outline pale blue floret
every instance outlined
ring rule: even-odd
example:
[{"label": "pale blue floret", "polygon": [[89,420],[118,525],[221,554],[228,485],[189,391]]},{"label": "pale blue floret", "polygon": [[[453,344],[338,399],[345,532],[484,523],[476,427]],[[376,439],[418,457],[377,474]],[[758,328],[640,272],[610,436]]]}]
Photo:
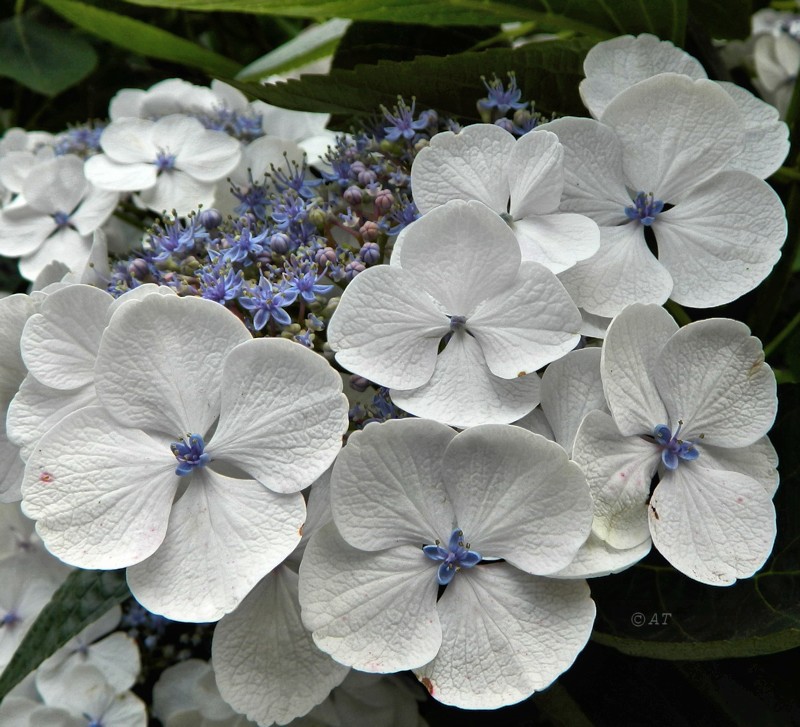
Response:
[{"label": "pale blue floret", "polygon": [[503,83],[496,75],[488,83],[485,78],[482,79],[483,83],[487,90],[487,97],[478,101],[478,107],[485,110],[496,109],[502,114],[506,113],[510,110],[522,109],[528,106],[528,102],[520,102],[522,91],[517,86],[516,77],[514,73],[509,73],[509,86],[506,90]]},{"label": "pale blue floret", "polygon": [[644,226],[651,226],[655,220],[658,214],[662,212],[665,204],[663,201],[654,199],[653,193],[639,192],[634,201],[634,205],[625,208],[624,212],[629,219],[634,221],[639,220]]},{"label": "pale blue floret", "polygon": [[163,150],[159,150],[155,160],[155,164],[159,173],[163,171],[172,170],[175,165],[176,159],[175,155],[169,153]]},{"label": "pale blue floret", "polygon": [[437,572],[437,578],[440,585],[447,585],[453,578],[456,572],[462,568],[472,568],[480,562],[483,557],[477,552],[469,549],[469,544],[464,543],[463,531],[457,528],[452,532],[447,549],[438,544],[423,546],[423,553],[432,560],[442,561]]},{"label": "pale blue floret", "polygon": [[70,215],[67,213],[62,211],[58,211],[52,215],[53,220],[59,228],[69,226],[70,222]]},{"label": "pale blue floret", "polygon": [[662,449],[661,459],[665,466],[670,470],[676,470],[681,460],[688,461],[696,460],[699,456],[699,452],[695,447],[693,442],[678,439],[683,422],[680,422],[674,434],[673,434],[668,426],[663,424],[656,425],[653,431],[654,440]]},{"label": "pale blue floret", "polygon": [[204,441],[201,435],[196,433],[188,435],[188,440],[182,439],[178,442],[171,443],[171,450],[179,463],[175,471],[177,475],[184,476],[191,473],[194,469],[202,467],[208,464],[211,459],[210,455],[204,451]]},{"label": "pale blue floret", "polygon": [[3,615],[0,619],[0,627],[5,626],[10,626],[18,622],[20,618],[17,613],[13,611],[9,611]]}]

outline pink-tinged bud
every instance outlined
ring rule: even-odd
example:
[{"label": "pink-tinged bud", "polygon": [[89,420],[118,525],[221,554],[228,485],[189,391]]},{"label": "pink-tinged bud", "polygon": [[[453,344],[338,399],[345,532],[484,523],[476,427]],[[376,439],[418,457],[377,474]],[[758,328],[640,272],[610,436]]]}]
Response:
[{"label": "pink-tinged bud", "polygon": [[349,186],[345,191],[343,195],[346,202],[351,205],[360,205],[362,201],[362,191],[359,187],[355,186]]},{"label": "pink-tinged bud", "polygon": [[374,199],[374,204],[376,211],[380,214],[385,214],[391,209],[394,204],[394,197],[391,191],[387,189],[380,189]]},{"label": "pink-tinged bud", "polygon": [[349,386],[354,390],[358,392],[363,392],[370,386],[370,381],[363,377],[354,375],[349,378]]},{"label": "pink-tinged bud", "polygon": [[135,259],[128,266],[128,273],[134,278],[140,279],[149,275],[149,269],[147,261],[143,259]]},{"label": "pink-tinged bud", "polygon": [[358,274],[365,270],[365,266],[361,261],[355,260],[346,265],[344,269],[344,278],[350,281]]},{"label": "pink-tinged bud", "polygon": [[359,231],[363,240],[366,242],[374,242],[377,238],[380,230],[377,224],[371,221],[366,221],[361,227]]},{"label": "pink-tinged bud", "polygon": [[336,263],[338,258],[335,249],[331,247],[325,247],[316,251],[315,256],[315,261],[320,268],[324,268],[328,264],[332,265]]}]

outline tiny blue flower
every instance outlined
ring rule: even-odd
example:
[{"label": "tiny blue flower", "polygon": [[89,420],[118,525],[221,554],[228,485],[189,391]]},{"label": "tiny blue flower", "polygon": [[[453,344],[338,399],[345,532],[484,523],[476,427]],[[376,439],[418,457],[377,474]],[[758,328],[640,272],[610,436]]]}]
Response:
[{"label": "tiny blue flower", "polygon": [[695,447],[693,442],[680,440],[679,435],[684,422],[680,421],[679,425],[674,434],[667,425],[659,424],[654,427],[653,436],[656,442],[662,449],[661,459],[664,465],[670,470],[676,470],[681,460],[688,461],[696,460],[699,456],[699,452]]},{"label": "tiny blue flower", "polygon": [[410,109],[403,99],[399,97],[398,102],[392,112],[383,107],[384,116],[390,125],[383,128],[388,141],[396,141],[402,137],[407,140],[412,140],[421,131],[427,128],[431,121],[430,112],[421,112],[419,119],[414,120],[415,106],[415,99],[413,99]]},{"label": "tiny blue flower", "polygon": [[651,226],[655,220],[658,214],[662,212],[665,203],[663,201],[654,199],[654,195],[650,193],[639,192],[634,201],[634,205],[624,208],[625,215],[630,219],[634,221],[639,220],[644,226]]},{"label": "tiny blue flower", "polygon": [[485,78],[482,78],[483,83],[486,88],[488,93],[487,97],[479,100],[478,105],[479,109],[486,110],[496,109],[501,114],[505,114],[512,109],[516,110],[526,108],[528,103],[520,103],[522,91],[517,86],[515,73],[509,72],[509,89],[505,89],[503,82],[495,75],[492,80],[487,82]]},{"label": "tiny blue flower", "polygon": [[202,436],[195,433],[188,435],[188,440],[181,438],[180,441],[171,443],[170,447],[173,454],[179,463],[175,471],[177,475],[184,476],[191,473],[194,469],[203,467],[211,461],[210,455],[204,451],[205,444]]},{"label": "tiny blue flower", "polygon": [[457,528],[452,533],[447,548],[443,548],[440,544],[423,546],[423,551],[427,557],[433,560],[442,562],[437,571],[437,578],[440,585],[447,585],[453,578],[456,572],[462,568],[471,568],[478,564],[482,558],[481,554],[469,549],[469,544],[464,542],[463,531]]}]

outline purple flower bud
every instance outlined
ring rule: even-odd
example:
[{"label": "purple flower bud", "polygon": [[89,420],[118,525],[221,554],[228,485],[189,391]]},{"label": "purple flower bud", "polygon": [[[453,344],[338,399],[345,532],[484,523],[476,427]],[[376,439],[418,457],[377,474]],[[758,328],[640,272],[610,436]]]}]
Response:
[{"label": "purple flower bud", "polygon": [[513,124],[512,120],[504,117],[495,120],[494,124],[502,128],[510,133],[513,133]]},{"label": "purple flower bud", "polygon": [[324,268],[327,264],[334,265],[337,261],[337,255],[335,249],[331,247],[323,247],[316,251],[314,257],[315,261],[320,268]]},{"label": "purple flower bud", "polygon": [[222,222],[222,215],[216,208],[208,208],[210,209],[201,210],[197,217],[198,222],[207,230],[212,230],[217,228]]},{"label": "purple flower bud", "polygon": [[368,185],[374,183],[377,179],[377,175],[373,170],[369,169],[365,169],[364,171],[359,172],[357,177],[358,181],[361,185]]},{"label": "purple flower bud", "polygon": [[384,214],[389,211],[394,204],[394,197],[389,189],[380,189],[374,199],[374,204],[376,211],[380,214]]},{"label": "purple flower bud", "polygon": [[[373,242],[364,242],[358,255],[367,266],[376,264],[380,258],[380,249],[377,243]],[[371,225],[375,223],[367,223]]]},{"label": "purple flower bud", "polygon": [[364,392],[368,388],[370,384],[369,380],[363,377],[355,375],[352,375],[349,380],[349,386],[354,390],[358,392]]},{"label": "purple flower bud", "polygon": [[139,279],[144,278],[149,275],[149,267],[146,260],[140,258],[132,261],[128,267],[128,271],[131,277]]},{"label": "purple flower bud", "polygon": [[361,261],[355,260],[350,262],[345,266],[344,271],[344,275],[345,279],[349,282],[358,274],[365,270],[365,266]]},{"label": "purple flower bud", "polygon": [[379,232],[379,227],[375,222],[367,221],[361,227],[359,231],[363,240],[367,243],[373,242],[377,239]]},{"label": "purple flower bud", "polygon": [[354,186],[350,186],[344,191],[343,196],[346,202],[351,205],[357,205],[361,204],[362,200],[362,190],[358,187]]},{"label": "purple flower bud", "polygon": [[273,234],[270,240],[270,247],[273,253],[284,254],[290,249],[290,241],[288,236],[281,232]]}]

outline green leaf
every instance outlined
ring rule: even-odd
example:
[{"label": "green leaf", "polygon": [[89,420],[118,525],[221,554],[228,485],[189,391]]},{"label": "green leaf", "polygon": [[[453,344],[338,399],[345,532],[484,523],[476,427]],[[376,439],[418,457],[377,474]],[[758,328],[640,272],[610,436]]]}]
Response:
[{"label": "green leaf", "polygon": [[235,74],[239,69],[239,64],[225,57],[204,48],[190,41],[143,22],[90,5],[72,0],[40,0],[46,5],[64,18],[83,30],[123,48],[147,57],[156,58],[203,70],[209,73],[229,76]]},{"label": "green leaf", "polygon": [[685,27],[687,0],[579,0],[435,0],[381,0],[296,0],[292,3],[281,0],[127,0],[140,5],[207,11],[220,10],[315,18],[343,17],[352,19],[435,25],[493,25],[513,21],[535,21],[544,32],[569,31],[604,38],[627,33],[649,32],[681,44]]},{"label": "green leaf", "polygon": [[0,702],[8,692],[26,676],[71,639],[117,604],[126,599],[130,595],[123,571],[102,571],[76,570],[71,573],[40,614],[26,635],[0,678]]},{"label": "green leaf", "polygon": [[350,24],[350,20],[332,19],[321,24],[313,26],[279,47],[243,68],[235,77],[241,81],[257,81],[268,76],[287,72],[333,54]]},{"label": "green leaf", "polygon": [[[435,27],[415,24],[400,25],[381,22],[359,21],[352,24],[338,46],[333,62],[333,68],[351,69],[360,64],[375,64],[383,60],[407,61],[421,55],[444,56],[477,49],[497,35],[499,28],[480,26]],[[502,47],[510,45],[493,43]]]},{"label": "green leaf", "polygon": [[476,101],[486,93],[480,78],[495,73],[505,81],[508,71],[514,71],[525,98],[535,100],[538,112],[581,115],[586,114],[576,88],[583,76],[582,61],[593,42],[582,38],[569,41],[552,41],[530,44],[517,49],[496,49],[475,53],[463,53],[443,58],[426,56],[403,62],[383,61],[373,65],[359,65],[353,70],[334,69],[326,76],[309,75],[283,83],[267,86],[233,83],[244,92],[272,104],[293,109],[357,116],[374,114],[381,104],[392,107],[400,94],[409,100],[415,96],[418,108],[433,108],[447,115],[478,120]]},{"label": "green leaf", "polygon": [[689,11],[691,16],[701,24],[709,37],[724,39],[746,39],[750,34],[750,23],[753,12],[752,0],[689,0]]},{"label": "green leaf", "polygon": [[695,582],[671,568],[653,553],[645,562],[617,575],[593,580],[590,584],[599,609],[593,639],[628,654],[663,659],[699,660],[769,654],[800,646],[800,450],[795,442],[800,428],[800,384],[787,384],[779,387],[779,415],[770,436],[779,454],[781,483],[775,498],[778,532],[773,551],[765,566],[753,577],[726,588],[708,586]]},{"label": "green leaf", "polygon": [[0,23],[0,76],[8,77],[37,92],[49,96],[54,96],[79,82],[95,69],[97,63],[97,57],[92,47],[82,39],[58,29],[46,27],[24,16],[16,16]]}]

